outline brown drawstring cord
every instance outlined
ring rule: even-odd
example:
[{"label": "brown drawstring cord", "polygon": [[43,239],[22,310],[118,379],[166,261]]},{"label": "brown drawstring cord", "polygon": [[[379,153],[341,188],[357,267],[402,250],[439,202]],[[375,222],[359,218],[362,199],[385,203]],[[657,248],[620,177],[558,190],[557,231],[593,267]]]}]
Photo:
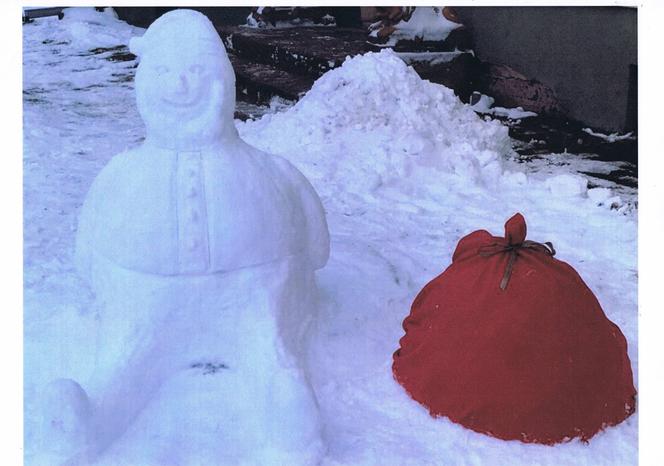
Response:
[{"label": "brown drawstring cord", "polygon": [[508,252],[510,256],[499,287],[504,291],[506,289],[510,279],[514,263],[518,255],[519,249],[530,249],[544,253],[551,256],[554,256],[556,252],[551,242],[539,243],[534,241],[526,240],[524,242],[517,244],[507,244],[495,243],[479,248],[478,254],[483,257],[489,257],[493,255]]}]

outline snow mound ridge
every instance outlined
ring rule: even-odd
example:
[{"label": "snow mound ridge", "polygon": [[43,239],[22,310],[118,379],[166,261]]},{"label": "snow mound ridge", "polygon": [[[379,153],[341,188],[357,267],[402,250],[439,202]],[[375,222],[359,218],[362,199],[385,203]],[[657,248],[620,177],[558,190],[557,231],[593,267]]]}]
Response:
[{"label": "snow mound ridge", "polygon": [[127,45],[132,36],[142,33],[143,29],[132,26],[119,19],[117,14],[113,8],[107,7],[102,13],[90,7],[72,7],[63,9],[64,16],[62,21],[52,21],[55,31],[63,30],[62,36],[74,47],[83,51],[98,48],[106,48]]},{"label": "snow mound ridge", "polygon": [[[507,128],[496,122],[484,121],[456,97],[451,89],[421,79],[412,67],[406,65],[392,50],[387,49],[377,53],[371,52],[347,59],[341,67],[328,72],[318,79],[311,90],[294,106],[285,112],[265,116],[261,120],[239,124],[240,133],[252,143],[270,152],[282,153],[291,159],[288,148],[298,147],[311,152],[312,147],[336,145],[338,156],[333,168],[338,176],[346,176],[348,170],[369,172],[385,181],[393,176],[411,176],[423,166],[461,175],[465,180],[497,179],[502,172],[500,161],[511,149]],[[252,140],[251,134],[261,134],[260,140]],[[269,148],[260,142],[267,140],[271,141]]]}]

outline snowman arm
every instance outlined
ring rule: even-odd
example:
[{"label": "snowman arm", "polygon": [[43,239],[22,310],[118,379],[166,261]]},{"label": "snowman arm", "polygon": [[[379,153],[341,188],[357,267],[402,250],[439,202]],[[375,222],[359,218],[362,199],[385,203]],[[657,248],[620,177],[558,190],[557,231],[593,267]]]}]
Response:
[{"label": "snowman arm", "polygon": [[314,269],[317,270],[324,267],[329,259],[330,249],[330,243],[329,232],[323,205],[317,193],[311,184],[301,173],[302,181],[300,191],[306,217],[307,227],[308,252]]},{"label": "snowman arm", "polygon": [[320,199],[315,189],[304,175],[288,161],[280,157],[276,157],[283,172],[285,172],[293,184],[294,189],[298,196],[304,212],[306,224],[306,252],[315,271],[325,266],[328,260],[330,252],[330,243],[329,232],[324,208]]}]

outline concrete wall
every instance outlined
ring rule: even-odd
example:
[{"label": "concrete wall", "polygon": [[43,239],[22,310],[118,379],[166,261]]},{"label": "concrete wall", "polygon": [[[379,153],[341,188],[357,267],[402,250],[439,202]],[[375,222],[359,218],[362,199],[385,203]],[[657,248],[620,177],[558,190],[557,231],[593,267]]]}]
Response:
[{"label": "concrete wall", "polygon": [[630,65],[637,65],[637,9],[622,7],[455,7],[463,23],[470,28],[475,42],[475,52],[481,60],[509,66],[529,77],[537,79],[552,87],[571,117],[598,128],[617,131],[636,127],[636,89],[630,94]]}]

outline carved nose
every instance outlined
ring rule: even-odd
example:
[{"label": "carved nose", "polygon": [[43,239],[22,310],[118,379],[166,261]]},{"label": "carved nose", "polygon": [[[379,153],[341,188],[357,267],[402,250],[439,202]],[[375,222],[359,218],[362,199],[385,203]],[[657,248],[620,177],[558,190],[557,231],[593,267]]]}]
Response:
[{"label": "carved nose", "polygon": [[177,81],[175,88],[175,92],[178,94],[186,94],[188,91],[188,81],[186,75],[183,73],[181,73],[178,78]]}]

